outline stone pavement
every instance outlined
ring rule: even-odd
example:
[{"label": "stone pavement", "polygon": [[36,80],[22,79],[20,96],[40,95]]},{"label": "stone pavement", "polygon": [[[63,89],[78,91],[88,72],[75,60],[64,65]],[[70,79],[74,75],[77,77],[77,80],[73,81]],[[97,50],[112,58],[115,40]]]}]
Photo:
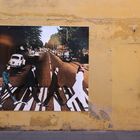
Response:
[{"label": "stone pavement", "polygon": [[0,131],[0,140],[140,140],[140,131]]}]

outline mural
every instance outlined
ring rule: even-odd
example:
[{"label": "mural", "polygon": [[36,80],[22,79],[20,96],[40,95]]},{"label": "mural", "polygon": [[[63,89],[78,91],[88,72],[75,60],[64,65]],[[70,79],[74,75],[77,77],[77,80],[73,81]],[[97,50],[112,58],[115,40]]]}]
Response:
[{"label": "mural", "polygon": [[88,111],[88,75],[89,67],[88,63],[89,49],[88,45],[89,37],[89,27],[78,27],[56,26],[0,26],[0,110],[2,111],[6,110],[13,111]]}]

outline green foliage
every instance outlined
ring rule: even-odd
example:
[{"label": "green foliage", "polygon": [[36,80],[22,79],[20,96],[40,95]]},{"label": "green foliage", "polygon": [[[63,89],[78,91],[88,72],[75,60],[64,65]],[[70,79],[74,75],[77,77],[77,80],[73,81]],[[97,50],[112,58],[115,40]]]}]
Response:
[{"label": "green foliage", "polygon": [[34,48],[42,47],[43,45],[42,41],[40,40],[41,34],[41,27],[39,26],[0,26],[0,34],[4,34],[12,36],[14,40],[16,46],[18,46],[22,45],[28,47],[32,46]]},{"label": "green foliage", "polygon": [[65,27],[61,26],[59,30],[58,28],[58,34],[60,37],[61,43],[66,46],[68,47],[75,52],[77,52],[79,50],[84,49],[82,48],[88,49],[88,44],[89,46],[88,42],[89,32],[89,28],[87,27]]}]

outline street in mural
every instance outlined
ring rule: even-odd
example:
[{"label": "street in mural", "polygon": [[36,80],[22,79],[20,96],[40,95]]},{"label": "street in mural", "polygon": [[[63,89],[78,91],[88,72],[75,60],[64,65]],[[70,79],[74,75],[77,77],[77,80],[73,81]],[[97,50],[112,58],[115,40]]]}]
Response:
[{"label": "street in mural", "polygon": [[6,110],[13,111],[88,111],[88,73],[89,67],[88,63],[89,47],[88,41],[89,37],[89,27],[78,27],[56,26],[0,26],[0,110],[2,111]]}]

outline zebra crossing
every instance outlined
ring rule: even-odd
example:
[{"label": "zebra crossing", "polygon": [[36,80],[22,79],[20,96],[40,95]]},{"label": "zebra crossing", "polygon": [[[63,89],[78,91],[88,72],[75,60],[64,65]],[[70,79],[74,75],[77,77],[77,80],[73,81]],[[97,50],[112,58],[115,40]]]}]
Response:
[{"label": "zebra crossing", "polygon": [[[10,97],[10,94],[8,94],[8,91],[5,91],[1,98],[2,102],[3,105],[4,101],[6,101],[7,98]],[[17,88],[18,87],[13,88],[12,86],[11,91],[13,94]],[[2,89],[1,87],[0,90]]]},{"label": "zebra crossing", "polygon": [[[88,111],[88,108],[85,109],[84,106],[84,104],[82,103],[77,99],[72,102],[71,106],[68,106],[67,104],[67,100],[68,100],[76,93],[74,93],[75,91],[71,88],[73,87],[63,87],[62,90],[62,92],[60,92],[60,96],[63,97],[63,101],[66,104],[63,106],[61,106],[58,101],[57,95],[56,94],[54,95],[52,100],[51,105],[53,109],[53,110],[50,111],[78,111],[76,112],[84,111]],[[22,101],[27,92],[27,89],[25,89],[24,92],[23,92],[18,104],[14,105],[14,111],[47,111],[48,109],[49,108],[41,105],[38,105],[35,101],[33,97],[29,96],[32,97],[26,102],[28,103],[23,103]],[[40,101],[42,102],[46,99],[48,90],[48,87],[40,87],[40,93],[38,95]],[[7,91],[5,91],[1,98],[2,100],[2,104],[7,103],[8,105],[7,99],[11,97],[10,96]],[[18,88],[18,87],[12,87],[11,90],[13,95]],[[88,104],[88,95],[85,96],[87,102]],[[85,93],[88,93],[88,88],[84,89],[86,90]],[[0,89],[1,91],[1,87]],[[17,92],[16,94],[18,94]],[[62,95],[63,93],[63,96]]]}]

